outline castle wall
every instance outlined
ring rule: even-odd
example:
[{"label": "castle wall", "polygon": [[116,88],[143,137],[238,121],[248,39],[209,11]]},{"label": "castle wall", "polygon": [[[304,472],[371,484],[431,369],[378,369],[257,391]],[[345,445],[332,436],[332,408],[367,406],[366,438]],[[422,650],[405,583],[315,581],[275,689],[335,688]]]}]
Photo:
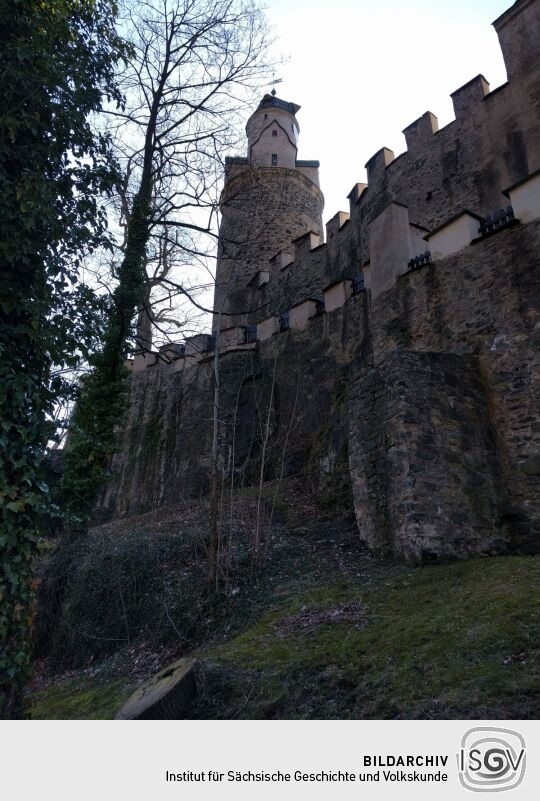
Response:
[{"label": "castle wall", "polygon": [[[490,94],[486,80],[480,75],[452,95],[457,119],[438,132],[436,118],[429,111],[405,130],[408,150],[397,159],[384,147],[368,163],[368,185],[356,184],[350,195],[350,215],[340,211],[327,224],[327,242],[322,244],[322,194],[299,169],[252,168],[244,158],[228,161],[215,308],[224,310],[220,348],[220,457],[225,482],[256,483],[265,442],[264,478],[298,474],[323,499],[355,508],[361,539],[373,548],[413,559],[540,548],[538,369],[540,245],[540,63],[539,52],[540,0],[520,0],[496,22],[510,81]],[[101,517],[132,514],[206,493],[213,393],[212,354],[205,339],[188,369],[187,350],[169,365],[147,359],[133,370],[131,412],[98,513]],[[520,213],[500,219],[489,234],[481,219],[511,202]],[[251,325],[243,345],[241,326]]]},{"label": "castle wall", "polygon": [[500,524],[500,503],[503,492],[495,438],[490,421],[486,417],[486,393],[475,357],[442,353],[398,351],[387,357],[379,367],[362,372],[350,389],[349,448],[354,504],[361,538],[372,550],[386,552],[409,560],[420,561],[443,557],[502,552],[508,547],[509,534]]},{"label": "castle wall", "polygon": [[[121,437],[121,448],[113,457],[110,479],[98,504],[97,518],[102,519],[136,514],[156,508],[171,501],[180,502],[205,490],[207,482],[207,464],[204,457],[209,443],[208,422],[211,412],[210,371],[205,364],[181,371],[175,371],[166,363],[157,361],[153,366],[132,375],[130,409]],[[186,439],[194,443],[198,439],[202,447],[191,451],[189,465],[182,450]]]},{"label": "castle wall", "polygon": [[[348,499],[351,491],[361,537],[368,545],[412,559],[538,547],[540,504],[538,489],[538,330],[535,326],[539,289],[540,222],[525,225],[516,224],[472,244],[459,253],[403,275],[394,287],[372,302],[367,291],[348,297],[338,309],[311,317],[304,328],[278,332],[252,345],[236,346],[220,357],[221,406],[220,453],[227,476],[234,472],[236,485],[258,481],[263,430],[270,419],[264,477],[301,474],[320,497]],[[179,372],[163,363],[134,374],[130,418],[99,513],[102,517],[132,514],[206,493],[211,426],[212,358],[209,353],[196,367]]]},{"label": "castle wall", "polygon": [[425,233],[435,229],[466,209],[481,217],[509,204],[503,191],[540,169],[540,0],[517,2],[496,24],[510,81],[491,92],[484,76],[478,76],[452,94],[456,119],[440,130],[435,115],[428,111],[404,129],[408,149],[398,156],[384,147],[367,162],[368,185],[355,185],[350,198],[350,221],[340,229],[332,239],[327,238],[327,249],[318,255],[315,266],[306,262],[291,269],[287,285],[267,286],[265,298],[273,310],[287,301],[298,304],[305,297],[320,293],[328,283],[358,272],[370,261],[369,227],[391,203],[400,203],[408,207],[410,224],[421,226]]},{"label": "castle wall", "polygon": [[[455,92],[452,97],[456,119],[441,130],[437,130],[436,118],[428,112],[405,129],[407,150],[395,159],[393,152],[383,148],[367,162],[368,187],[351,209],[351,222],[356,229],[372,220],[393,200],[409,206],[410,221],[431,230],[465,208],[484,216],[507,203],[503,191],[540,168],[540,2],[534,0],[522,11],[527,14],[528,24],[510,32],[513,45],[504,52],[509,82],[491,92],[484,76],[478,76]],[[521,50],[528,53],[526,70],[515,68],[515,61],[522,58]],[[364,246],[362,258],[369,258]],[[527,30],[525,39],[521,38],[523,29]]]},{"label": "castle wall", "polygon": [[501,502],[501,519],[512,521],[515,537],[519,539],[521,530],[536,531],[540,514],[538,487],[539,426],[538,422],[539,374],[538,345],[540,341],[538,310],[540,291],[540,221],[526,225],[517,225],[475,242],[460,253],[407,274],[398,280],[397,291],[387,293],[372,304],[373,362],[380,366],[395,350],[475,355],[478,370],[486,388],[486,419],[491,420],[497,439],[497,449],[505,490]]},{"label": "castle wall", "polygon": [[[142,513],[162,506],[182,504],[207,494],[212,431],[213,399],[213,358],[209,355],[187,370],[181,359],[171,365],[160,362],[142,372],[133,374],[129,414],[120,438],[121,448],[112,461],[110,479],[97,506],[96,519],[106,519]],[[261,378],[256,363],[255,345],[236,347],[220,358],[220,377],[222,381],[221,404],[222,442],[232,440],[231,428],[235,421],[243,420],[236,442],[238,463],[245,460],[251,441],[258,438],[258,420],[245,409],[246,393],[250,395],[251,406],[263,408],[266,402],[266,377]],[[226,458],[227,450],[224,444],[221,457]],[[244,385],[249,387],[249,391],[239,392]],[[257,393],[251,397],[255,385]]]},{"label": "castle wall", "polygon": [[[427,232],[436,228],[465,209],[482,216],[507,205],[505,190],[540,169],[540,0],[519,0],[494,23],[499,36],[510,81],[490,92],[487,80],[480,74],[452,94],[456,119],[439,131],[437,117],[428,111],[404,129],[408,149],[396,158],[392,151],[384,147],[367,162],[368,185],[356,184],[350,196],[350,223],[341,229],[334,240],[328,239],[328,250],[309,284],[309,267],[302,265],[308,272],[294,281],[293,292],[297,284],[312,292],[320,290],[319,275],[330,281],[345,277],[343,270],[358,269],[369,261],[369,226],[392,201],[407,206],[411,223],[422,227]],[[269,302],[273,301],[272,291],[280,298],[281,287],[270,287],[267,291]],[[300,302],[301,298],[295,296],[292,302]]]},{"label": "castle wall", "polygon": [[[362,359],[368,315],[367,297],[364,293],[348,299],[347,306],[311,319],[304,330],[279,331],[255,344],[236,346],[220,356],[220,424],[219,433],[221,465],[229,483],[234,473],[235,487],[258,482],[263,439],[268,419],[269,425],[264,477],[276,480],[280,475],[305,474],[312,487],[333,497],[336,491],[349,495],[346,400],[348,366]],[[190,369],[176,369],[181,359],[171,365],[161,363],[132,375],[131,403],[128,419],[120,437],[121,449],[113,459],[110,479],[96,510],[97,520],[142,513],[166,505],[182,503],[207,494],[213,394],[212,353]]]}]

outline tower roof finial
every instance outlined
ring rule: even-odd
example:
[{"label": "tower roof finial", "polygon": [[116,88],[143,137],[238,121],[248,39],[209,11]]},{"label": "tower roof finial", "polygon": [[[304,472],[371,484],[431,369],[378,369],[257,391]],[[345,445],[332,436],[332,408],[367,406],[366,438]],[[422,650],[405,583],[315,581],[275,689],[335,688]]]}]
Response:
[{"label": "tower roof finial", "polygon": [[276,94],[275,85],[282,82],[283,79],[277,78],[276,80],[275,76],[275,72],[272,73],[273,77],[270,83],[273,87],[271,92],[272,96],[276,97]]}]

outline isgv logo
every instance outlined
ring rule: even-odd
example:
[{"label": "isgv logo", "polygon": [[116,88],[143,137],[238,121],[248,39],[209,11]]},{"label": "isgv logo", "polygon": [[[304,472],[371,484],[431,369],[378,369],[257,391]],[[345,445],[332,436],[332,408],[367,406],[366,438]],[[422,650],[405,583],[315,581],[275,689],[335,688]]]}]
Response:
[{"label": "isgv logo", "polygon": [[482,792],[493,792],[513,789],[523,781],[526,765],[526,747],[524,738],[516,731],[500,728],[476,727],[467,731],[461,740],[461,748],[457,756],[460,783],[468,790]]}]

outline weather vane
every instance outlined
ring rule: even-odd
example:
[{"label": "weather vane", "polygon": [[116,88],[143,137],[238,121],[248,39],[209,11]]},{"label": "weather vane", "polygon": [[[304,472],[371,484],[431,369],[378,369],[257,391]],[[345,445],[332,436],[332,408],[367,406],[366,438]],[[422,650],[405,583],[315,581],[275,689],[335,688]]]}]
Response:
[{"label": "weather vane", "polygon": [[270,83],[273,87],[272,91],[271,92],[272,96],[276,96],[276,94],[275,85],[282,82],[283,79],[277,78],[277,79],[274,77],[276,73],[273,73],[273,78],[271,82]]}]

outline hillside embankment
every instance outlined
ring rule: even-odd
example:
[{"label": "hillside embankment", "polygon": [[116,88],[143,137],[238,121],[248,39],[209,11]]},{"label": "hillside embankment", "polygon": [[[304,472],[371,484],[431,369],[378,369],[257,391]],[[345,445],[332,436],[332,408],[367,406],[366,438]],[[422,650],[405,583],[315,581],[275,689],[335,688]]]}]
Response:
[{"label": "hillside embankment", "polygon": [[[373,556],[360,546],[355,522],[346,512],[322,511],[292,483],[274,506],[272,525],[265,516],[266,559],[260,570],[251,570],[251,543],[257,512],[256,492],[244,490],[224,512],[221,591],[211,603],[206,593],[206,503],[198,502],[100,526],[73,552],[60,615],[53,626],[43,605],[36,632],[37,663],[34,681],[26,699],[31,718],[112,718],[138,685],[179,657],[195,656],[204,663],[205,687],[186,709],[187,718],[389,718],[535,718],[540,710],[537,691],[540,675],[540,556],[497,556],[413,566]],[[61,562],[53,543],[39,568],[42,575],[42,599],[49,599]],[[272,499],[272,486],[265,486],[266,499]]]}]

